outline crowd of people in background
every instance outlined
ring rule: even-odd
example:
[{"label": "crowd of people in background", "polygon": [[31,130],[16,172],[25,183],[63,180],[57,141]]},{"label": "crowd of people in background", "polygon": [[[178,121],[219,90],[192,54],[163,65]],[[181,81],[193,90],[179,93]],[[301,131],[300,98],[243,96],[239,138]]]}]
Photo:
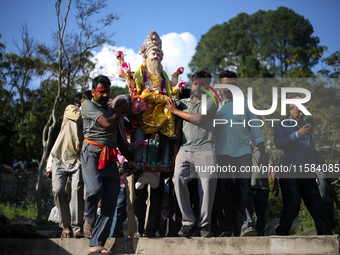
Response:
[{"label": "crowd of people in background", "polygon": [[14,159],[11,166],[10,165],[2,164],[4,163],[0,162],[0,172],[17,173],[18,171],[22,171],[25,169],[29,170],[30,169],[34,167],[39,167],[39,163],[40,164],[38,159],[32,159],[31,157],[27,157],[29,158],[22,160]]},{"label": "crowd of people in background", "polygon": [[[211,75],[203,70],[192,74],[191,94],[187,88],[181,93],[179,101],[168,97],[166,107],[176,118],[176,138],[172,162],[174,169],[173,175],[163,174],[156,188],[134,189],[139,199],[134,205],[137,222],[137,229],[134,237],[177,236],[225,237],[236,236],[264,236],[269,193],[268,177],[273,181],[273,190],[278,196],[280,183],[283,201],[283,210],[279,225],[276,230],[277,235],[288,235],[294,220],[299,212],[302,199],[313,217],[318,235],[331,235],[334,216],[333,199],[340,208],[340,204],[326,175],[317,176],[306,179],[290,176],[278,175],[273,171],[274,159],[271,150],[265,147],[260,125],[253,123],[252,127],[240,125],[219,125],[215,128],[212,124],[214,118],[231,120],[240,122],[258,118],[249,110],[247,100],[244,101],[245,113],[241,115],[233,115],[233,95],[229,89],[220,89],[221,103],[219,107],[210,96],[206,100],[206,107],[202,102],[202,97],[212,80]],[[128,216],[126,184],[123,163],[132,159],[130,151],[123,146],[117,125],[119,118],[128,112],[128,103],[120,102],[109,106],[111,83],[107,76],[100,75],[93,80],[92,90],[76,95],[74,103],[66,107],[60,132],[51,152],[47,168],[47,177],[52,178],[53,194],[61,216],[62,238],[79,237],[90,238],[90,253],[110,253],[104,247],[107,237],[122,237],[122,224]],[[286,118],[288,124],[284,127],[280,123],[275,126],[274,141],[277,149],[283,150],[283,165],[325,164],[314,146],[312,135],[313,127],[305,122],[303,112],[293,103],[290,107],[290,113]],[[236,173],[222,174],[193,171],[199,167],[216,165],[236,167]],[[218,77],[220,84],[231,84],[237,86],[236,72],[225,70]],[[270,171],[264,174],[238,171],[245,166],[262,166],[269,166]],[[157,134],[153,134],[153,146],[158,147]],[[147,213],[146,201],[149,193],[149,204]],[[136,181],[142,173],[136,173]],[[255,213],[255,223],[251,220]]]}]

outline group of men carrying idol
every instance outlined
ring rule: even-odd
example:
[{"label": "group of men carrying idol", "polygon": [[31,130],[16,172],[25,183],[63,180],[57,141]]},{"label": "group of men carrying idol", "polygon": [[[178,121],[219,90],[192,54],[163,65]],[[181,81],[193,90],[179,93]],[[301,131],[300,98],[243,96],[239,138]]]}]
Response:
[{"label": "group of men carrying idol", "polygon": [[[163,70],[161,63],[163,56],[161,40],[156,32],[152,31],[146,38],[140,52],[146,61],[133,74],[120,51],[116,54],[119,61],[118,74],[126,79],[132,99],[147,104],[150,110],[144,112],[139,122],[145,134],[160,131],[165,135],[176,138],[174,144],[174,173],[172,179],[177,200],[182,216],[182,226],[178,233],[179,236],[192,236],[197,229],[201,237],[212,237],[211,218],[215,195],[225,196],[222,202],[224,215],[228,232],[223,236],[257,236],[257,231],[253,228],[251,216],[251,176],[247,173],[229,176],[194,171],[195,166],[233,165],[238,169],[242,166],[252,165],[252,153],[250,145],[251,136],[260,153],[258,158],[259,164],[268,165],[261,128],[257,127],[231,127],[224,124],[215,129],[212,124],[214,118],[242,120],[256,119],[245,104],[245,114],[241,116],[233,116],[232,95],[228,89],[221,89],[222,104],[219,108],[212,98],[207,97],[206,106],[202,106],[201,95],[206,93],[213,77],[205,71],[198,71],[192,75],[191,97],[175,101],[174,96],[183,87],[183,83],[178,83],[178,76],[183,73],[183,68],[178,68],[172,75],[171,81]],[[110,98],[111,83],[107,76],[100,75],[93,79],[91,91],[93,98],[82,103],[81,112],[77,106],[68,106],[65,111],[61,132],[66,132],[64,136],[58,138],[51,153],[54,160],[52,174],[53,183],[58,182],[58,187],[53,185],[56,204],[65,204],[68,200],[65,188],[67,177],[80,179],[84,181],[86,193],[85,198],[85,210],[74,206],[71,196],[71,209],[64,206],[60,211],[64,229],[73,228],[73,232],[82,232],[90,238],[90,254],[111,254],[104,246],[110,231],[120,187],[119,173],[116,162],[119,149],[128,161],[132,159],[130,151],[123,146],[117,126],[118,119],[129,111],[128,104],[120,102],[111,108],[106,104]],[[299,204],[285,203],[293,196],[298,203],[303,198],[317,225],[318,234],[332,234],[331,230],[324,224],[323,207],[316,183],[309,180],[285,180],[286,191],[282,190],[284,202],[284,209],[277,233],[286,236],[299,209]],[[289,118],[298,121],[298,126],[275,127],[275,140],[284,152],[294,155],[294,150],[308,150],[308,153],[299,153],[299,160],[308,163],[320,164],[322,160],[313,146],[311,135],[312,129],[304,125],[303,116],[294,114],[299,109],[292,104]],[[193,211],[188,184],[195,177],[198,183],[196,192],[199,198],[198,217]],[[219,83],[236,85],[236,73],[228,70],[219,73]],[[82,181],[78,181],[72,188],[72,192],[77,191],[78,195],[73,200],[81,199],[83,187]],[[294,157],[285,158],[284,164],[294,164]],[[101,198],[101,215],[96,216],[97,206]],[[84,211],[85,224],[74,228],[81,220]],[[292,186],[300,192],[292,194],[289,190]],[[206,114],[202,114],[202,107],[206,107]],[[73,138],[65,140],[69,132]]]}]

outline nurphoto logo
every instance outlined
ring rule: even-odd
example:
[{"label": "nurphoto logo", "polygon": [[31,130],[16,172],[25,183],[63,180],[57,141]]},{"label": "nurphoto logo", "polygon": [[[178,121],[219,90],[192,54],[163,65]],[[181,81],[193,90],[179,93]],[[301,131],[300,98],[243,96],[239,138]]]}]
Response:
[{"label": "nurphoto logo", "polygon": [[[286,116],[286,105],[294,104],[307,116],[313,115],[302,105],[308,102],[311,98],[311,93],[307,89],[295,87],[281,87],[281,115]],[[230,90],[233,96],[233,115],[244,115],[244,95],[241,89],[235,85],[227,84],[216,84],[215,87],[218,88],[226,88]],[[275,112],[278,102],[278,89],[275,87],[272,88],[272,105],[270,109],[266,110],[258,110],[254,108],[253,103],[253,96],[252,88],[248,86],[247,90],[248,98],[248,105],[249,109],[253,114],[258,115],[269,115]],[[206,94],[203,94],[201,99],[202,101],[202,115],[206,115],[207,111],[207,98]],[[303,93],[307,97],[298,99],[296,98],[287,98],[287,93]],[[217,95],[219,99],[218,94],[214,91]],[[211,93],[208,94],[212,97]]]},{"label": "nurphoto logo", "polygon": [[[294,104],[302,111],[304,115],[309,116],[313,115],[302,105],[308,102],[311,98],[311,93],[307,89],[298,87],[282,87],[280,96],[281,102],[281,115],[286,116],[286,105]],[[252,86],[247,88],[248,102],[248,107],[250,111],[255,115],[265,116],[274,113],[277,108],[278,102],[278,87],[272,87],[272,104],[270,109],[264,110],[259,110],[254,108],[253,103],[253,90]],[[229,84],[216,84],[215,87],[218,88],[226,88],[230,90],[233,96],[233,115],[244,115],[244,95],[241,89],[235,85]],[[207,94],[213,99],[216,105],[216,101],[211,93],[202,94],[201,98],[202,104],[202,115],[207,115]],[[305,94],[305,98],[287,98],[287,93],[300,93]],[[214,127],[220,124],[227,124],[229,120],[221,119],[214,119],[213,124]],[[255,127],[261,127],[264,125],[264,121],[259,119],[253,119],[248,121],[248,126],[253,127],[251,123],[256,121],[262,124]],[[266,119],[266,121],[270,121],[274,127],[274,121],[279,121],[279,119]],[[231,125],[240,124],[246,125],[245,120],[244,122],[236,123],[230,123]],[[220,101],[221,101],[219,96],[215,90],[213,91],[217,96]],[[296,123],[294,124],[297,125],[296,121],[292,120]],[[281,124],[285,127],[284,123]]]}]

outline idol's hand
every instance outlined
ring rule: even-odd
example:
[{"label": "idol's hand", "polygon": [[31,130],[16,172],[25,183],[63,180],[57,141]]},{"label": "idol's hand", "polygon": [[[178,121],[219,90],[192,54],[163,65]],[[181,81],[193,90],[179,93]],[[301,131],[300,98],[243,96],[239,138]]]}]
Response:
[{"label": "idol's hand", "polygon": [[183,81],[182,81],[178,83],[177,86],[178,89],[181,90],[184,88],[185,88],[186,83]]},{"label": "idol's hand", "polygon": [[124,53],[123,55],[122,51],[116,51],[116,56],[117,60],[122,60],[120,59],[124,60]]},{"label": "idol's hand", "polygon": [[184,70],[184,67],[180,67],[179,68],[178,67],[176,71],[179,75],[183,74]]},{"label": "idol's hand", "polygon": [[122,68],[125,74],[128,73],[132,72],[131,71],[131,68],[129,63],[127,63],[124,61],[121,66],[122,66]]}]

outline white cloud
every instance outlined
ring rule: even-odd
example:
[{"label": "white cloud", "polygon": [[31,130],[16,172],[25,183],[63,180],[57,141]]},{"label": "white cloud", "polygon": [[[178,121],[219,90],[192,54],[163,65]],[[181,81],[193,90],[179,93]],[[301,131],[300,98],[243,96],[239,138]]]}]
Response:
[{"label": "white cloud", "polygon": [[91,76],[94,77],[100,74],[106,75],[110,78],[112,85],[124,87],[126,84],[122,79],[118,77],[117,70],[118,61],[115,56],[115,52],[118,50],[123,51],[126,61],[130,62],[131,66],[137,59],[137,54],[131,49],[127,49],[123,47],[115,47],[105,44],[99,53],[93,52],[94,56],[92,61],[96,63],[96,67]]},{"label": "white cloud", "polygon": [[183,66],[184,68],[184,72],[180,78],[185,81],[188,81],[187,74],[191,72],[188,65],[192,58],[195,52],[195,48],[197,44],[196,38],[188,32],[179,34],[175,33],[171,33],[161,36],[162,42],[162,49],[164,53],[164,57],[162,63],[164,69],[167,73],[169,75],[174,72],[177,68]]},{"label": "white cloud", "polygon": [[[177,33],[171,33],[161,36],[162,42],[162,49],[164,53],[162,64],[169,77],[178,67],[184,66],[184,72],[179,78],[185,81],[188,81],[187,75],[190,71],[188,65],[195,52],[195,48],[197,44],[196,38],[188,32],[179,34]],[[130,63],[132,71],[136,70],[143,62],[143,58],[136,52],[132,49],[128,49],[124,47],[113,47],[105,44],[99,53],[93,52],[94,56],[92,61],[97,62],[96,68],[92,74],[92,77],[102,74],[108,76],[111,80],[113,85],[125,87],[125,83],[122,79],[118,78],[117,71],[117,66],[118,62],[115,56],[115,52],[118,50],[123,51],[126,62]],[[141,41],[143,41],[142,37]]]}]

